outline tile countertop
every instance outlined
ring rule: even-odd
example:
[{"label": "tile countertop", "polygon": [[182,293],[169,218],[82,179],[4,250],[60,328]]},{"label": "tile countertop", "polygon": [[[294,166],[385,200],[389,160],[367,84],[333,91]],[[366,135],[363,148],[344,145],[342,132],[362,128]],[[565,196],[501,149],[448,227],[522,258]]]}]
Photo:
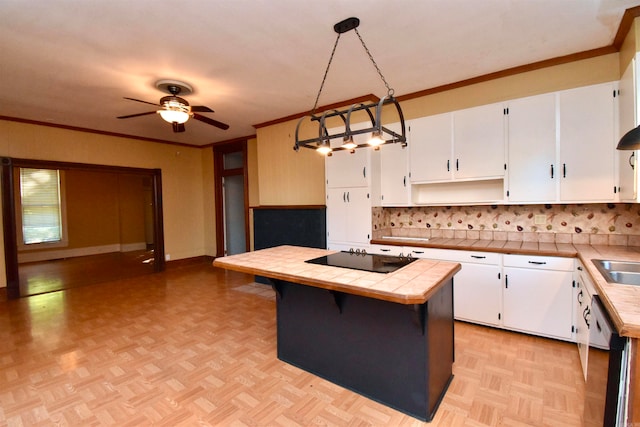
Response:
[{"label": "tile countertop", "polygon": [[640,339],[640,286],[616,284],[607,282],[591,261],[593,259],[601,259],[640,262],[640,247],[622,246],[598,246],[510,241],[454,239],[433,238],[426,241],[414,241],[400,238],[396,239],[386,237],[382,239],[371,240],[372,244],[420,247],[474,251],[496,252],[510,254],[567,257],[576,257],[581,260],[592,279],[599,295],[613,322],[620,335]]},{"label": "tile countertop", "polygon": [[253,274],[296,283],[404,304],[420,304],[426,301],[449,279],[461,268],[459,263],[443,261],[425,260],[417,260],[393,272],[385,274],[308,263],[304,261],[330,254],[337,251],[293,246],[280,246],[214,259],[213,266]]}]

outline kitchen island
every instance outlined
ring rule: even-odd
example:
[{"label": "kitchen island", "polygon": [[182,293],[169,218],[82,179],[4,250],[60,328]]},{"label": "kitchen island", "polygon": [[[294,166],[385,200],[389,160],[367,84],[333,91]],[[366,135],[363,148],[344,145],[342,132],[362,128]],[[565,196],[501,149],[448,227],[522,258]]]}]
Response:
[{"label": "kitchen island", "polygon": [[281,246],[215,259],[213,266],[268,277],[276,292],[277,316],[277,347],[279,359],[422,420],[431,420],[451,380],[454,354],[453,327],[453,276],[461,268],[459,263],[425,260],[416,260],[393,272],[380,273],[308,263],[306,261],[331,254],[336,251],[289,246]]}]

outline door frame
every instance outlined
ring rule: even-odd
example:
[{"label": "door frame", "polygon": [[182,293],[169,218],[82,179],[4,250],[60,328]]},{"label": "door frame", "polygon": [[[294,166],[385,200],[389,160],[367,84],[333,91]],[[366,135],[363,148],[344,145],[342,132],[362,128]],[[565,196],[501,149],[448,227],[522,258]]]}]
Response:
[{"label": "door frame", "polygon": [[[223,185],[224,176],[243,175],[244,193],[244,213],[245,235],[245,250],[250,251],[249,216],[248,172],[248,164],[247,157],[248,151],[246,138],[238,141],[232,141],[213,145],[214,177],[215,211],[216,223],[216,257],[221,257],[225,255],[225,247]],[[241,151],[243,155],[243,164],[242,168],[224,170],[224,154]]]},{"label": "door frame", "polygon": [[4,241],[5,263],[7,286],[7,299],[20,298],[16,214],[16,206],[14,180],[14,169],[19,168],[68,169],[115,173],[144,175],[150,177],[152,184],[154,243],[154,272],[164,271],[165,267],[164,243],[161,170],[77,163],[26,159],[2,157],[0,161],[0,172],[1,180],[0,187],[2,194],[2,215],[4,231]]}]

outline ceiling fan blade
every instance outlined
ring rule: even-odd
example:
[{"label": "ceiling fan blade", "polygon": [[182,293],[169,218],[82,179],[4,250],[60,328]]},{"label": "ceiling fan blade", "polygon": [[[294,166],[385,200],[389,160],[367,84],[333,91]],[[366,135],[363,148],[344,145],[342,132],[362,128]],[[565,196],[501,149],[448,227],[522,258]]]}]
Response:
[{"label": "ceiling fan blade", "polygon": [[191,109],[192,112],[207,113],[212,113],[215,111],[205,106],[192,106]]},{"label": "ceiling fan blade", "polygon": [[157,106],[159,106],[159,104],[149,102],[132,98],[126,97],[123,98],[129,100],[130,100],[147,104]]},{"label": "ceiling fan blade", "polygon": [[183,123],[179,123],[173,122],[172,125],[173,131],[177,133],[178,132],[183,132],[185,131],[185,127]]},{"label": "ceiling fan blade", "polygon": [[208,124],[219,128],[223,130],[227,130],[230,126],[226,124],[195,113],[193,115],[194,120],[195,119],[201,121]]},{"label": "ceiling fan blade", "polygon": [[148,112],[135,114],[120,116],[116,117],[119,119],[125,119],[129,118],[142,116],[147,115],[156,114],[156,111],[150,111],[152,112]]}]

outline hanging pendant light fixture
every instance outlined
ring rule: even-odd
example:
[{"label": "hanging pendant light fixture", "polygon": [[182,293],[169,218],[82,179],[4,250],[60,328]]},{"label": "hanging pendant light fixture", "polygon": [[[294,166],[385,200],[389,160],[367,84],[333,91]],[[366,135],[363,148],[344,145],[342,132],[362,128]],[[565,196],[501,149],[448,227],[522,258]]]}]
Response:
[{"label": "hanging pendant light fixture", "polygon": [[616,148],[619,150],[635,150],[640,149],[640,126],[639,126],[627,132],[620,140]]},{"label": "hanging pendant light fixture", "polygon": [[[334,31],[338,34],[319,90],[313,107],[310,114],[300,119],[296,128],[294,150],[298,151],[300,147],[314,149],[324,155],[331,155],[332,151],[348,150],[352,152],[357,148],[372,147],[377,150],[380,145],[400,142],[404,148],[407,144],[404,117],[400,106],[394,95],[394,90],[390,87],[357,30],[360,22],[358,18],[353,17],[344,20],[334,25]],[[354,30],[371,61],[387,89],[387,95],[383,97],[377,102],[366,104],[355,104],[344,110],[330,110],[318,116],[317,112],[318,102],[323,89],[341,34]],[[382,122],[382,110],[387,105],[394,105],[399,118],[400,134],[384,126]],[[310,121],[318,126],[318,136],[310,139],[300,140],[299,135],[301,124],[306,121]],[[364,128],[352,129],[351,122],[352,112],[364,111],[368,116],[370,126]],[[344,126],[344,132],[330,134],[326,126],[326,119],[339,116]],[[357,144],[354,140],[354,135],[371,134],[370,140],[366,143]],[[331,148],[332,139],[339,139],[343,142],[340,147]]]}]

